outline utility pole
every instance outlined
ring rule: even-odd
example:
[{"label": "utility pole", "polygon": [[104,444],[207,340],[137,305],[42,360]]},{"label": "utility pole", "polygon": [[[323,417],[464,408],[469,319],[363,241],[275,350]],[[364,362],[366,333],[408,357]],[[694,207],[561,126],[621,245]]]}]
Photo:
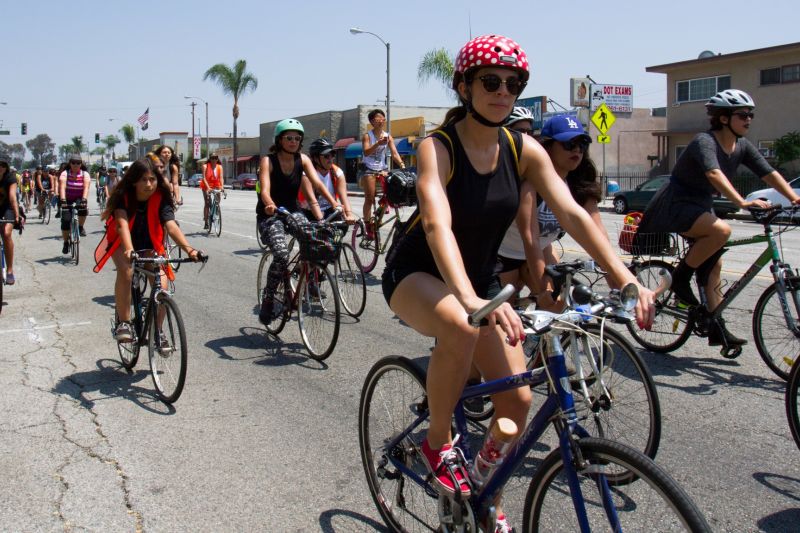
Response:
[{"label": "utility pole", "polygon": [[195,110],[196,102],[192,101],[191,105],[192,109],[192,142],[194,142],[195,132]]}]

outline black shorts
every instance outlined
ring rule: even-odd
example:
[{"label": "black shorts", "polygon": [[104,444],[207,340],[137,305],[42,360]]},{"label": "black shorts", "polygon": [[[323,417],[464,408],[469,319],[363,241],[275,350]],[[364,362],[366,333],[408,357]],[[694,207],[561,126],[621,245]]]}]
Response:
[{"label": "black shorts", "polygon": [[[72,216],[72,210],[64,206],[61,211],[61,231],[67,231],[70,229],[70,225]],[[88,208],[80,209],[77,209],[77,213],[79,217],[84,216],[88,216]]]},{"label": "black shorts", "polygon": [[[420,270],[418,268],[388,267],[384,269],[382,277],[382,288],[385,300],[389,304],[394,291],[403,279],[409,275],[418,272],[425,272],[441,280],[442,278],[438,271],[435,272]],[[497,295],[501,289],[499,278],[494,274],[491,278],[482,283],[477,284],[475,287],[476,294],[481,298],[490,299]]]},{"label": "black shorts", "polygon": [[526,259],[516,259],[502,256],[498,255],[495,273],[498,274],[515,271],[519,269],[523,265],[526,263]]}]

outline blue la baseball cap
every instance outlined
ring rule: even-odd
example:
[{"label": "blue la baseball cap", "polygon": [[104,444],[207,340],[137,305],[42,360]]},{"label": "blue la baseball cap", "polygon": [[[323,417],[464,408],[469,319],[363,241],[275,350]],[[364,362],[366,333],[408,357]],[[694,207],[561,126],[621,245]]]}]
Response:
[{"label": "blue la baseball cap", "polygon": [[591,137],[585,131],[580,121],[572,116],[566,115],[556,115],[548,120],[542,127],[541,134],[542,138],[550,138],[559,141],[568,141],[576,137],[581,136],[585,137],[591,143]]}]

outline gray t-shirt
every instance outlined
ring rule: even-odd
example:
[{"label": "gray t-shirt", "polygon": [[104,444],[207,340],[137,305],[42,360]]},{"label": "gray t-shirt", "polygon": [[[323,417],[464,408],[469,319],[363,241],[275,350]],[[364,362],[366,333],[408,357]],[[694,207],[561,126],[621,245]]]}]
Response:
[{"label": "gray t-shirt", "polygon": [[678,159],[672,172],[671,180],[676,189],[677,196],[698,197],[711,196],[715,190],[704,173],[718,168],[730,179],[734,177],[740,165],[744,165],[760,178],[774,171],[764,158],[750,141],[743,137],[738,139],[734,151],[730,155],[726,154],[713,135],[710,131],[696,135]]}]

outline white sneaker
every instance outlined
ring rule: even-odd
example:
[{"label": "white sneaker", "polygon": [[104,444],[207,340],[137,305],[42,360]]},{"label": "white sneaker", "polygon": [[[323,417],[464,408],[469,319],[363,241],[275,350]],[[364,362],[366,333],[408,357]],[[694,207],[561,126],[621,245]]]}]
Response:
[{"label": "white sneaker", "polygon": [[131,325],[129,322],[120,322],[117,326],[115,330],[114,335],[115,340],[119,343],[129,343],[133,341],[133,333]]}]

